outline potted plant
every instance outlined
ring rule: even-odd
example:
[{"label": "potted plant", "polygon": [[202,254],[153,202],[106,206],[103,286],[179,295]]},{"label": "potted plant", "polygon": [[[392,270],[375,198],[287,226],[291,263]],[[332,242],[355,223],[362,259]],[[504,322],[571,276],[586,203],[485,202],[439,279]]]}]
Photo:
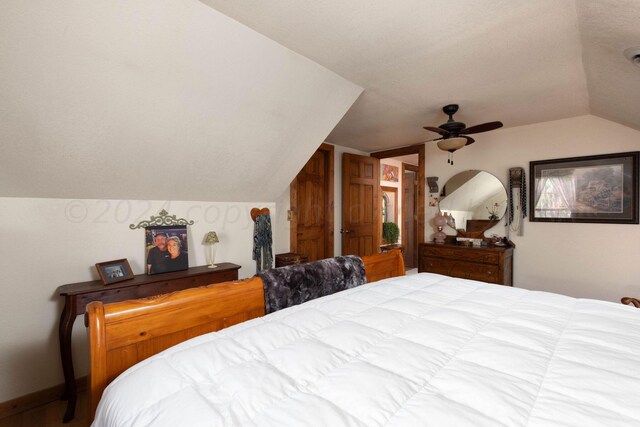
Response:
[{"label": "potted plant", "polygon": [[384,241],[388,244],[394,244],[398,242],[399,234],[400,233],[399,228],[397,224],[392,222],[383,222],[382,236]]}]

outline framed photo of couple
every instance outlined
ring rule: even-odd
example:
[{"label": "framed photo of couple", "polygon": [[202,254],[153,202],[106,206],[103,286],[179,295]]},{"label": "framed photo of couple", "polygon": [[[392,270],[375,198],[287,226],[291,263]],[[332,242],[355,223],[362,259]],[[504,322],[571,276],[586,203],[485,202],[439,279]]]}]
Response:
[{"label": "framed photo of couple", "polygon": [[145,227],[146,265],[146,273],[150,275],[170,272],[175,271],[185,270],[189,268],[188,261],[188,253],[187,226],[170,225],[168,226],[153,226]]}]

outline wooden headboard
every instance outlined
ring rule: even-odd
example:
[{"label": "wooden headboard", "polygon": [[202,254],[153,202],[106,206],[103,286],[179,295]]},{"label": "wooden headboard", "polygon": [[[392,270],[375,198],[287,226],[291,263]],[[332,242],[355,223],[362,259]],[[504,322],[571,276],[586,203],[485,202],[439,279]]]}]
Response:
[{"label": "wooden headboard", "polygon": [[[138,362],[188,339],[224,328],[265,314],[263,284],[258,276],[246,280],[220,283],[176,292],[153,298],[126,301],[108,304],[93,302],[87,306],[86,322],[89,332],[91,370],[90,375],[90,390],[91,420],[106,386],[121,373]],[[400,250],[394,250],[385,253],[362,257],[368,283],[386,278],[404,275],[404,262]]]}]

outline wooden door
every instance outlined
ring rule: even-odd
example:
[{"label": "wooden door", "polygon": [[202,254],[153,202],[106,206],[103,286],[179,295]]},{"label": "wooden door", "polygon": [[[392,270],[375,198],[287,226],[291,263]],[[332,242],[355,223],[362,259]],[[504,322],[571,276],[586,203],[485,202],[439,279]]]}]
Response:
[{"label": "wooden door", "polygon": [[309,262],[334,256],[333,254],[333,146],[324,143],[311,157],[291,184],[291,208],[293,212],[290,229],[291,252],[307,255]]},{"label": "wooden door", "polygon": [[379,178],[380,168],[379,159],[347,153],[343,153],[343,183],[342,230],[342,254],[364,256],[378,253],[381,242],[382,222],[380,202],[380,185]]},{"label": "wooden door", "polygon": [[418,167],[407,164],[403,164],[403,176],[402,180],[403,186],[403,194],[402,201],[403,207],[402,211],[403,215],[403,244],[405,248],[404,257],[406,269],[417,267],[417,258],[418,254],[417,249],[418,242],[417,229],[418,231],[417,222],[418,218],[417,207],[417,199]]}]

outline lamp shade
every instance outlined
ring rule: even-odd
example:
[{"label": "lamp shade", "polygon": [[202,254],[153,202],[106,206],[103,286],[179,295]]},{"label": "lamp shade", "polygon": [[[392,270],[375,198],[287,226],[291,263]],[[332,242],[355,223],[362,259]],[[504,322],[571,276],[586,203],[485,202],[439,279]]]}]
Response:
[{"label": "lamp shade", "polygon": [[444,227],[447,223],[447,218],[441,213],[443,212],[439,212],[437,216],[434,219],[434,224],[438,227]]},{"label": "lamp shade", "polygon": [[206,244],[211,244],[218,243],[219,241],[216,232],[212,231],[210,231],[205,235],[203,243]]},{"label": "lamp shade", "polygon": [[448,151],[453,152],[464,147],[467,143],[467,139],[460,137],[452,137],[454,138],[443,139],[438,141],[437,144],[438,148],[444,151]]}]

